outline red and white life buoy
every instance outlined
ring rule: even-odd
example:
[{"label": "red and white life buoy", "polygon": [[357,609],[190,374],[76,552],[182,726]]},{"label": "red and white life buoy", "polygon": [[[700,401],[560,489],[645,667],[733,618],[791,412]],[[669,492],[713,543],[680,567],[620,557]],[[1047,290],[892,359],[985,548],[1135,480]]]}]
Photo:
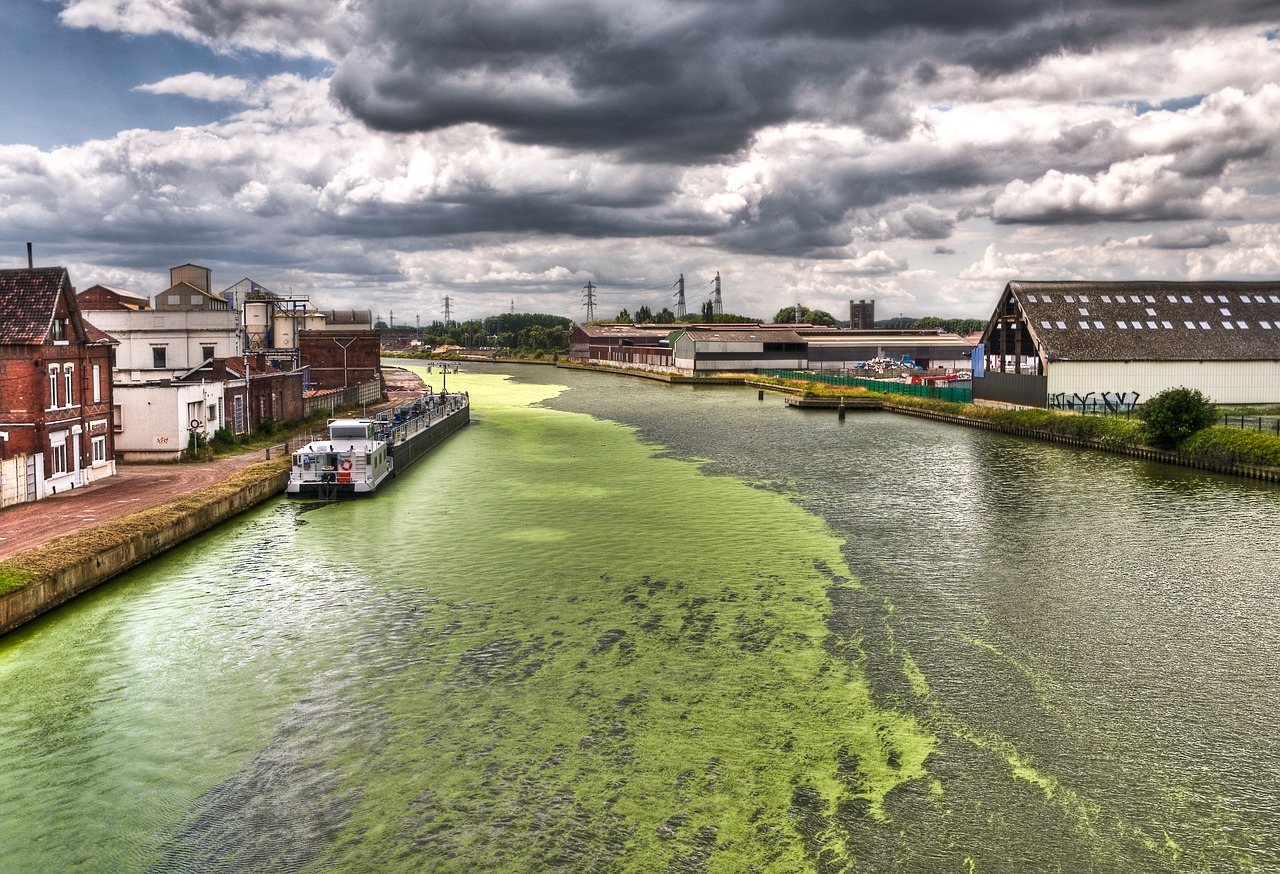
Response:
[{"label": "red and white life buoy", "polygon": [[351,470],[352,466],[352,461],[348,458],[343,458],[340,463],[340,468],[345,471]]}]

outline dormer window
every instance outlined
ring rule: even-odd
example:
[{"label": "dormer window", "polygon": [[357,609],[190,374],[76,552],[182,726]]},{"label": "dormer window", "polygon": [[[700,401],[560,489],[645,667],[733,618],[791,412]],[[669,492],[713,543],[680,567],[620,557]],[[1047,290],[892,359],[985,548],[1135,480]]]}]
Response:
[{"label": "dormer window", "polygon": [[56,342],[66,340],[66,320],[61,318],[54,318],[51,329],[51,339]]}]

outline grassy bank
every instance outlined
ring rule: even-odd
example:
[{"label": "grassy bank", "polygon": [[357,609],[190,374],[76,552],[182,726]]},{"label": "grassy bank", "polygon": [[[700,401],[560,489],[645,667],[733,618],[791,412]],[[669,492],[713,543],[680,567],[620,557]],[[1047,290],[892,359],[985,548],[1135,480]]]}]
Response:
[{"label": "grassy bank", "polygon": [[289,467],[290,459],[282,458],[261,462],[237,471],[225,480],[164,504],[103,523],[90,529],[62,537],[16,555],[0,564],[0,596],[6,595],[53,576],[64,569],[105,553],[123,544],[151,536],[173,527],[177,521],[223,498],[278,475]]}]

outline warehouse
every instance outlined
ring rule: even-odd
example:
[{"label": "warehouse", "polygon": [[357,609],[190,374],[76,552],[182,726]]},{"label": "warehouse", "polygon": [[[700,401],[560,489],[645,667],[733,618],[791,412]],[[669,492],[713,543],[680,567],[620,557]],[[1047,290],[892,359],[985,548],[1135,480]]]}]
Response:
[{"label": "warehouse", "polygon": [[1127,407],[1172,386],[1197,389],[1220,405],[1280,404],[1280,282],[1012,282],[1008,283],[983,335],[975,361],[974,399],[1026,406],[1076,408],[1098,400]]}]

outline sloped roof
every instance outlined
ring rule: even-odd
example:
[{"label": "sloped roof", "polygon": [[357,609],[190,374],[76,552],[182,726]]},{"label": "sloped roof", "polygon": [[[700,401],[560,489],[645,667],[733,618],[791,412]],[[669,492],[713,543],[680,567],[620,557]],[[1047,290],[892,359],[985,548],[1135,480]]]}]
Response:
[{"label": "sloped roof", "polygon": [[739,342],[804,343],[807,339],[793,329],[750,327],[730,330],[712,329],[691,329],[684,332],[697,342]]},{"label": "sloped roof", "polygon": [[0,270],[0,345],[40,345],[46,341],[57,308],[59,296],[65,286],[69,286],[69,279],[65,267]]},{"label": "sloped roof", "polygon": [[1045,359],[1060,361],[1207,361],[1280,360],[1280,282],[1014,282],[1006,288],[1025,316],[1028,329]]},{"label": "sloped roof", "polygon": [[227,299],[219,293],[208,291],[193,285],[184,280],[176,283],[160,294],[162,295],[177,292],[194,293],[219,302],[228,303]]},{"label": "sloped roof", "polygon": [[86,332],[86,342],[90,344],[119,345],[119,340],[98,328],[88,321],[82,319]]}]

